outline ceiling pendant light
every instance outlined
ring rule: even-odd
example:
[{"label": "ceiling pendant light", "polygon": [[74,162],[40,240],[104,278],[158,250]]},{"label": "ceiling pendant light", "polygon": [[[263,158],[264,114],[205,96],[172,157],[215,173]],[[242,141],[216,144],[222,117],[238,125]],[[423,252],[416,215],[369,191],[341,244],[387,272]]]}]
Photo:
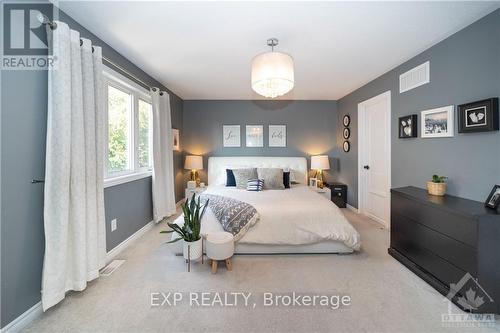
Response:
[{"label": "ceiling pendant light", "polygon": [[270,98],[274,98],[285,94],[292,90],[294,86],[294,65],[293,58],[287,54],[279,52],[274,52],[274,47],[278,45],[278,39],[274,38],[267,39],[267,45],[271,47],[271,52],[262,53],[254,57],[252,61],[251,82],[253,90],[260,95]]}]

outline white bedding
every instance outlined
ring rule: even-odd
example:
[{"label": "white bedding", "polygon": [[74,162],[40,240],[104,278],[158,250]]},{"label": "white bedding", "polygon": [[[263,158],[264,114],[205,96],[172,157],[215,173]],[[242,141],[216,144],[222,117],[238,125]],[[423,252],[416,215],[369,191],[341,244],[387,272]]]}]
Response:
[{"label": "white bedding", "polygon": [[[260,216],[259,220],[237,243],[244,244],[283,245],[298,245],[313,244],[328,241],[340,241],[353,250],[360,250],[360,235],[351,225],[337,206],[323,196],[302,185],[294,185],[291,189],[279,190],[267,190],[255,192],[222,186],[209,186],[205,193],[230,197],[254,205]],[[208,208],[202,220],[202,234],[223,230],[213,213]],[[183,220],[182,214],[175,222],[182,224]]]}]

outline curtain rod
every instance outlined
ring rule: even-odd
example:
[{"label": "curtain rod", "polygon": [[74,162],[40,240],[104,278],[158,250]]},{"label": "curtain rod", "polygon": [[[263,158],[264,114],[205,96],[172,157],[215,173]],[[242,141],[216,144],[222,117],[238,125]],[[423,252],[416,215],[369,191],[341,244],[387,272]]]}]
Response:
[{"label": "curtain rod", "polygon": [[[102,56],[102,60],[108,65],[110,65],[126,75],[127,76],[149,90],[154,90],[152,91],[160,90],[159,88],[151,86],[121,66],[115,63],[108,58],[104,56]],[[49,26],[51,30],[55,30],[57,27],[57,23],[50,20],[46,15],[42,14],[40,14],[38,18],[41,23]],[[162,93],[164,92],[160,91],[160,95],[164,94]]]}]

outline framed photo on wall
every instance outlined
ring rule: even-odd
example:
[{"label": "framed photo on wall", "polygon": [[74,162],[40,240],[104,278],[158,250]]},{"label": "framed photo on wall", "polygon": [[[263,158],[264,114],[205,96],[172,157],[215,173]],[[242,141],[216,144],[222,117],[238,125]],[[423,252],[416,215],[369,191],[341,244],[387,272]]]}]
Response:
[{"label": "framed photo on wall", "polygon": [[223,147],[240,147],[241,145],[240,129],[240,125],[223,125]]},{"label": "framed photo on wall", "polygon": [[431,138],[454,137],[454,105],[443,107],[422,111],[421,112],[421,138]]},{"label": "framed photo on wall", "polygon": [[489,99],[483,100],[470,103],[464,104],[458,106],[458,124],[459,128],[458,132],[461,133],[482,132],[499,130],[499,115],[498,98],[491,98]]},{"label": "framed photo on wall", "polygon": [[173,150],[176,151],[180,151],[180,139],[179,130],[177,129],[172,129],[173,133]]},{"label": "framed photo on wall", "polygon": [[286,125],[269,125],[269,147],[286,147]]},{"label": "framed photo on wall", "polygon": [[495,185],[489,195],[485,203],[485,206],[493,209],[497,209],[499,207],[500,203],[500,185]]},{"label": "framed photo on wall", "polygon": [[263,147],[263,126],[261,125],[246,125],[246,147]]},{"label": "framed photo on wall", "polygon": [[415,113],[414,115],[410,115],[402,117],[399,118],[399,138],[414,138],[418,137],[417,126],[417,116]]}]

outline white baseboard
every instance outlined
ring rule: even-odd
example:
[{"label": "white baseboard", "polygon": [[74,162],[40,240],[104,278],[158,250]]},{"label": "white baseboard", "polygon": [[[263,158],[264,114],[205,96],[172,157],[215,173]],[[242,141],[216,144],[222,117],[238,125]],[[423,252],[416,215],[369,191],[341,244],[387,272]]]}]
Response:
[{"label": "white baseboard", "polygon": [[123,251],[135,241],[141,237],[149,230],[154,226],[154,221],[151,221],[137,231],[111,250],[106,254],[106,263],[110,262],[118,255]]},{"label": "white baseboard", "polygon": [[[40,301],[32,307],[1,329],[1,333],[16,333],[20,331],[29,325],[29,324],[43,313],[42,305]],[[137,231],[106,254],[106,263],[110,262],[118,255],[134,242],[142,236],[155,225],[153,220]]]},{"label": "white baseboard", "polygon": [[359,213],[359,212],[358,208],[356,208],[348,204],[346,204],[347,209],[348,209],[357,213]]},{"label": "white baseboard", "polygon": [[11,322],[1,329],[1,333],[16,333],[21,331],[25,328],[32,322],[44,313],[43,312],[41,301],[40,301],[15,319]]}]

